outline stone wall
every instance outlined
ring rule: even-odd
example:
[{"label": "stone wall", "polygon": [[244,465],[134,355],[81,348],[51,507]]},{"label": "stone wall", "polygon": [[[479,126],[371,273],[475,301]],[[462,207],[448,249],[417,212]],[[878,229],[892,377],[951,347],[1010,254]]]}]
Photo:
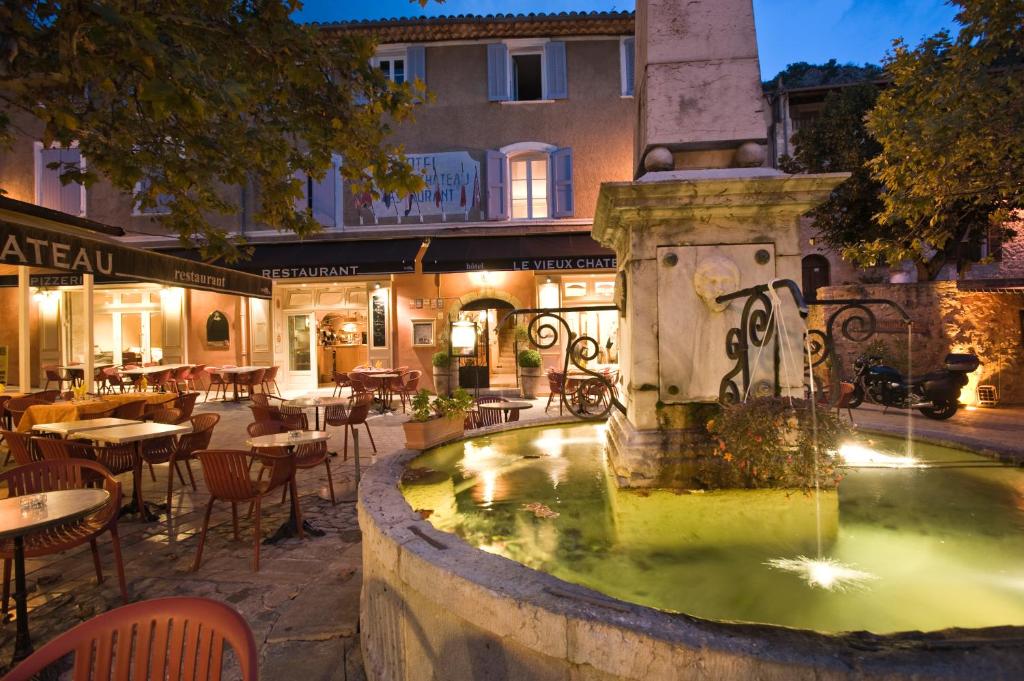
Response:
[{"label": "stone wall", "polygon": [[[904,308],[913,321],[913,337],[909,342],[897,312],[881,306],[872,306],[879,323],[879,333],[866,342],[853,342],[843,338],[838,332],[849,312],[836,319],[835,328],[840,376],[851,374],[852,361],[870,345],[903,371],[907,371],[908,358],[914,374],[939,368],[945,355],[950,352],[973,352],[979,356],[982,366],[970,376],[970,383],[961,395],[961,401],[970,404],[976,400],[975,388],[979,385],[993,385],[998,388],[1002,403],[1024,403],[1024,347],[1022,343],[1021,312],[1024,308],[1024,295],[1017,293],[959,292],[955,280],[914,284],[885,284],[832,286],[818,290],[821,301],[851,298],[888,298]],[[838,308],[834,306],[814,307],[810,323],[816,328],[823,328],[824,319]]]}]

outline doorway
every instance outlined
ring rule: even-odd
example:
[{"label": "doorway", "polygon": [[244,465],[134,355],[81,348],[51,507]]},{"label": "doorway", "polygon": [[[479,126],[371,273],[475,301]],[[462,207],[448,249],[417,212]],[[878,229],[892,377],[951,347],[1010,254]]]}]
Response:
[{"label": "doorway", "polygon": [[805,300],[812,302],[817,301],[817,289],[830,285],[830,264],[827,258],[817,253],[803,257],[802,262],[802,290]]},{"label": "doorway", "polygon": [[462,308],[461,316],[476,322],[479,330],[477,356],[469,361],[464,361],[460,371],[460,384],[465,388],[513,388],[516,384],[515,324],[499,325],[503,318],[514,309],[512,304],[496,298],[483,298],[466,303]]}]

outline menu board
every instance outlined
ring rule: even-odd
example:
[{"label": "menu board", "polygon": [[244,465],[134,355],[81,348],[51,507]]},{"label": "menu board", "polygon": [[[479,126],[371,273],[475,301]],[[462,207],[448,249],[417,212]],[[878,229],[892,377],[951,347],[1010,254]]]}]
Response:
[{"label": "menu board", "polygon": [[386,321],[386,307],[382,296],[372,296],[371,310],[372,342],[372,347],[387,347]]}]

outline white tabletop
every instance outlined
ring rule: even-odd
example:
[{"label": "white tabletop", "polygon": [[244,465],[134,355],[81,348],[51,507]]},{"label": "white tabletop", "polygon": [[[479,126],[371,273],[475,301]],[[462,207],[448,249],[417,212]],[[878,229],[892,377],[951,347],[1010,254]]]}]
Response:
[{"label": "white tabletop", "polygon": [[251,438],[247,440],[247,444],[251,447],[257,448],[288,447],[303,444],[307,444],[320,441],[324,441],[330,438],[330,434],[325,431],[291,431],[289,432],[264,435]]},{"label": "white tabletop", "polygon": [[245,373],[262,369],[265,370],[272,368],[268,366],[242,366],[238,367],[223,369],[217,369],[214,373],[227,374]]},{"label": "white tabletop", "polygon": [[533,404],[525,401],[500,401],[496,402],[490,402],[479,404],[477,408],[486,409],[519,410],[532,408]]},{"label": "white tabletop", "polygon": [[125,369],[120,371],[121,374],[130,376],[139,375],[145,375],[162,372],[168,370],[176,370],[183,367],[189,367],[194,366],[189,364],[170,364],[166,365],[159,365],[147,367],[141,367],[133,369]]},{"label": "white tabletop", "polygon": [[11,537],[23,535],[62,523],[84,517],[102,507],[110,498],[109,491],[98,489],[74,489],[47,492],[35,495],[46,499],[46,505],[21,511],[22,497],[10,497],[0,501],[0,537]]},{"label": "white tabletop", "polygon": [[94,419],[40,424],[34,425],[32,429],[36,431],[47,432],[65,435],[73,433],[106,428],[114,426],[130,425],[140,423],[140,421],[109,417]]},{"label": "white tabletop", "polygon": [[74,437],[117,444],[134,442],[191,432],[191,425],[166,424],[146,422],[139,422],[129,425],[117,426],[82,432],[74,435]]},{"label": "white tabletop", "polygon": [[306,408],[328,406],[339,404],[348,404],[349,398],[337,397],[305,396],[282,401],[282,406],[298,408]]}]

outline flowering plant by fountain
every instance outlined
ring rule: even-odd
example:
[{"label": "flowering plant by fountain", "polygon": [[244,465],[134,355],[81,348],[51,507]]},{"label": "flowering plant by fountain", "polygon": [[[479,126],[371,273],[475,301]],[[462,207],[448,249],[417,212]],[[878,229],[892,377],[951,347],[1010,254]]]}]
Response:
[{"label": "flowering plant by fountain", "polygon": [[837,451],[840,443],[848,434],[848,429],[835,413],[819,406],[815,409],[816,429],[812,417],[812,403],[807,400],[766,397],[723,406],[721,413],[706,425],[715,446],[712,455],[701,460],[697,475],[697,480],[708,487],[789,488],[809,491],[815,487],[815,477],[820,488],[833,488],[841,478],[837,470],[839,461]]}]

